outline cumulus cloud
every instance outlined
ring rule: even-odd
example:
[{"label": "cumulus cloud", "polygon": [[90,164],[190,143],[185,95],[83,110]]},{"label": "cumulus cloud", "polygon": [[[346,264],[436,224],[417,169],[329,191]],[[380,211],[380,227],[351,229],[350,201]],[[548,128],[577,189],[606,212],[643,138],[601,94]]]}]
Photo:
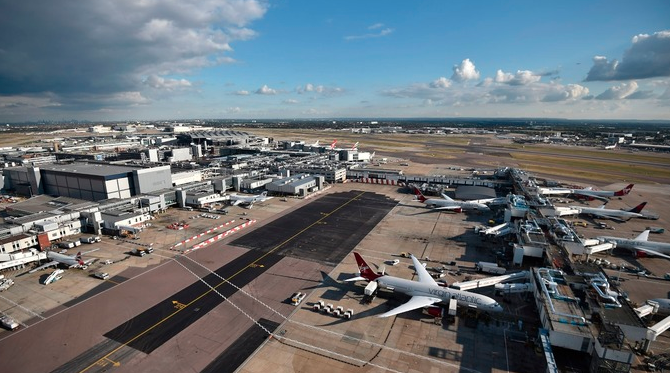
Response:
[{"label": "cumulus cloud", "polygon": [[595,97],[598,100],[619,100],[627,97],[634,93],[637,90],[638,86],[637,82],[633,81],[629,83],[621,83],[620,85],[611,87],[599,95]]},{"label": "cumulus cloud", "polygon": [[477,71],[474,64],[468,58],[462,61],[460,65],[453,65],[453,74],[451,80],[458,82],[464,82],[470,80],[475,80],[479,79],[480,75],[479,71]]},{"label": "cumulus cloud", "polygon": [[321,85],[316,85],[308,83],[303,86],[296,87],[296,91],[298,94],[311,93],[321,94],[328,95],[339,94],[344,92],[344,89],[337,87],[329,87]]},{"label": "cumulus cloud", "polygon": [[445,78],[446,77],[441,77],[436,80],[430,83],[430,87],[435,88],[449,88],[451,85],[451,81]]},{"label": "cumulus cloud", "polygon": [[640,34],[633,37],[631,47],[624,52],[621,62],[615,60],[609,61],[605,56],[595,56],[593,59],[593,65],[587,74],[585,81],[609,81],[639,79],[658,77],[666,77],[670,76],[670,30],[663,30],[650,35],[646,34]]},{"label": "cumulus cloud", "polygon": [[583,98],[589,95],[589,88],[576,84],[571,84],[565,85],[555,84],[550,87],[545,95],[540,101],[547,102],[554,102],[572,100]]},{"label": "cumulus cloud", "polygon": [[242,96],[247,96],[251,93],[249,91],[245,90],[241,90],[234,92],[235,95]]},{"label": "cumulus cloud", "polygon": [[515,73],[517,74],[506,73],[501,70],[497,70],[496,74],[493,80],[497,83],[501,83],[511,85],[526,85],[534,83],[539,82],[541,78],[541,76],[530,71],[526,70],[520,70]]},{"label": "cumulus cloud", "polygon": [[256,94],[265,95],[276,95],[277,93],[277,91],[276,90],[271,88],[266,85],[263,85],[262,87],[255,91]]},{"label": "cumulus cloud", "polygon": [[95,98],[113,97],[139,91],[147,87],[165,91],[185,89],[191,84],[187,80],[173,78],[179,74],[187,74],[204,67],[234,62],[230,55],[232,42],[247,40],[255,36],[255,32],[247,27],[250,23],[264,16],[268,5],[260,0],[182,0],[136,1],[103,0],[91,2],[72,0],[64,0],[56,2],[40,2],[39,7],[29,2],[3,1],[3,13],[12,17],[3,17],[0,32],[0,95],[24,95],[42,92],[52,92],[64,100],[90,94],[90,104],[95,105]]}]

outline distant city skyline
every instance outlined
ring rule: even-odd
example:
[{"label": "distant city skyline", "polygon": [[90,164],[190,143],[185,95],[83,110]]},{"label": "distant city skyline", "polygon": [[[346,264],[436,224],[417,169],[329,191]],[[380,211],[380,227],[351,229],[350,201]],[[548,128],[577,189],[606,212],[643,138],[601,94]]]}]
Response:
[{"label": "distant city skyline", "polygon": [[399,118],[529,118],[670,120],[670,1],[563,1],[559,3],[524,1],[501,2],[395,1],[311,1],[213,0],[99,1],[19,2],[0,0],[0,122],[76,120],[111,121],[187,118],[216,119]]}]

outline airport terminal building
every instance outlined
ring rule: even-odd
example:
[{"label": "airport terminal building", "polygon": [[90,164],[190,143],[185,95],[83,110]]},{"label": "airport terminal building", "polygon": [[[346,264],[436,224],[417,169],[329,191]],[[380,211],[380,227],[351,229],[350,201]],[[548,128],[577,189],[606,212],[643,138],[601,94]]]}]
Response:
[{"label": "airport terminal building", "polygon": [[126,198],[167,188],[172,187],[170,166],[144,167],[90,163],[74,163],[70,164],[61,164],[45,165],[40,168],[36,167],[23,167],[15,168],[5,174],[5,190],[13,190],[18,194],[29,196],[40,194],[63,196],[92,201],[98,201],[115,198]]}]

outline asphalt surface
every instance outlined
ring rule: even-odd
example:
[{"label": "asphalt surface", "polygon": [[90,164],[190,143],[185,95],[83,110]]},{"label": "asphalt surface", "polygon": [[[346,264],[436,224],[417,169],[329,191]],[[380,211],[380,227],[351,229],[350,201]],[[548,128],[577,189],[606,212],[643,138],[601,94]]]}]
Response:
[{"label": "asphalt surface", "polygon": [[[58,372],[81,371],[106,371],[114,364],[122,363],[128,369],[140,355],[144,365],[149,362],[154,351],[164,345],[235,294],[237,290],[260,278],[283,259],[293,261],[297,259],[336,265],[396,206],[397,202],[385,196],[370,192],[352,191],[324,196],[237,239],[233,244],[251,249],[214,270],[215,274],[206,272],[188,259],[177,257],[178,262],[201,279],[162,299],[155,296],[147,308],[108,331],[85,338],[93,343],[75,353],[70,352],[71,357],[45,370]],[[235,341],[208,364],[204,371],[233,371],[249,357],[267,337],[267,332],[255,324],[240,330],[227,332]],[[78,329],[77,321],[67,316],[68,312],[84,313],[94,321],[96,314],[86,310],[92,304],[81,300],[94,298],[102,302],[106,295],[103,291],[116,286],[115,282],[102,282],[96,289],[82,295],[80,299],[64,305],[59,315],[60,323],[52,326],[49,318],[40,322],[36,329],[55,327],[83,337],[87,331]],[[54,345],[48,340],[35,341],[35,348],[46,351],[51,346],[69,347],[66,339]],[[268,330],[274,331],[278,325],[277,321],[262,318],[257,321]],[[147,276],[136,279],[112,278],[132,285],[134,281],[153,282]],[[16,361],[13,367],[32,365]],[[45,368],[49,365],[46,360],[37,365]],[[221,278],[231,281],[232,286]]]},{"label": "asphalt surface", "polygon": [[[236,343],[228,348],[206,367],[200,373],[233,373],[268,337],[267,332],[257,325],[253,325],[238,339]],[[266,319],[261,319],[257,322],[270,332],[274,332],[280,324]]]},{"label": "asphalt surface", "polygon": [[256,230],[252,233],[235,240],[230,244],[263,252],[273,252],[280,255],[315,261],[334,266],[341,262],[374,227],[381,221],[398,202],[383,195],[355,190],[346,192],[325,195],[317,200]]}]

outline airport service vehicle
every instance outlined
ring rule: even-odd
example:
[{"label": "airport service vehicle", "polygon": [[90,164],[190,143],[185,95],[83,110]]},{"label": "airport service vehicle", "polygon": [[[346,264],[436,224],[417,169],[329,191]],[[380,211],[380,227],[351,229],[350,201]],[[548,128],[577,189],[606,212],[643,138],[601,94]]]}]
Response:
[{"label": "airport service vehicle", "polygon": [[435,198],[428,199],[424,196],[419,189],[415,187],[414,192],[418,200],[423,203],[428,207],[438,211],[452,211],[456,212],[469,211],[490,211],[490,209],[482,200],[470,201],[457,201],[452,199],[446,195],[442,194],[443,199]]},{"label": "airport service vehicle", "polygon": [[475,268],[480,272],[495,274],[504,274],[506,271],[506,269],[498,266],[496,263],[486,262],[478,262],[475,264]]},{"label": "airport service vehicle", "polygon": [[110,277],[108,273],[104,272],[97,272],[92,275],[95,277],[104,280],[108,279]]},{"label": "airport service vehicle", "polygon": [[605,204],[597,208],[593,208],[577,206],[569,206],[569,208],[577,211],[581,214],[587,214],[601,218],[606,218],[617,221],[626,221],[631,218],[635,217],[639,218],[643,216],[641,213],[642,209],[645,207],[647,202],[644,202],[631,209],[627,210],[605,209]]},{"label": "airport service vehicle", "polygon": [[44,285],[48,285],[52,283],[61,279],[64,272],[65,271],[61,269],[57,269],[51,273],[44,281]]},{"label": "airport service vehicle", "polygon": [[295,306],[299,305],[305,297],[306,295],[305,293],[297,292],[291,296],[291,304]]},{"label": "airport service vehicle", "polygon": [[636,257],[651,256],[659,256],[670,260],[670,243],[649,241],[648,239],[650,231],[646,230],[633,239],[608,236],[600,236],[595,238],[603,242],[608,242],[615,243],[616,247],[631,250]]},{"label": "airport service vehicle", "polygon": [[148,247],[146,248],[136,248],[132,249],[131,253],[134,255],[142,257],[153,252],[153,248],[152,247]]},{"label": "airport service vehicle", "polygon": [[86,243],[89,244],[100,242],[101,242],[101,238],[98,236],[93,236],[89,237],[84,237],[80,238],[80,242]]},{"label": "airport service vehicle", "polygon": [[354,253],[361,276],[346,280],[351,281],[362,279],[372,282],[377,282],[380,287],[385,287],[411,296],[410,300],[402,305],[380,315],[377,317],[387,317],[439,303],[447,304],[453,299],[457,300],[458,305],[485,311],[498,312],[504,310],[494,299],[480,294],[443,287],[438,285],[428,272],[415,256],[410,256],[418,276],[418,281],[408,280],[383,274],[375,273],[358,253]]},{"label": "airport service vehicle", "polygon": [[0,325],[4,328],[8,330],[13,331],[19,328],[21,326],[15,320],[8,316],[4,316],[0,317]]}]

